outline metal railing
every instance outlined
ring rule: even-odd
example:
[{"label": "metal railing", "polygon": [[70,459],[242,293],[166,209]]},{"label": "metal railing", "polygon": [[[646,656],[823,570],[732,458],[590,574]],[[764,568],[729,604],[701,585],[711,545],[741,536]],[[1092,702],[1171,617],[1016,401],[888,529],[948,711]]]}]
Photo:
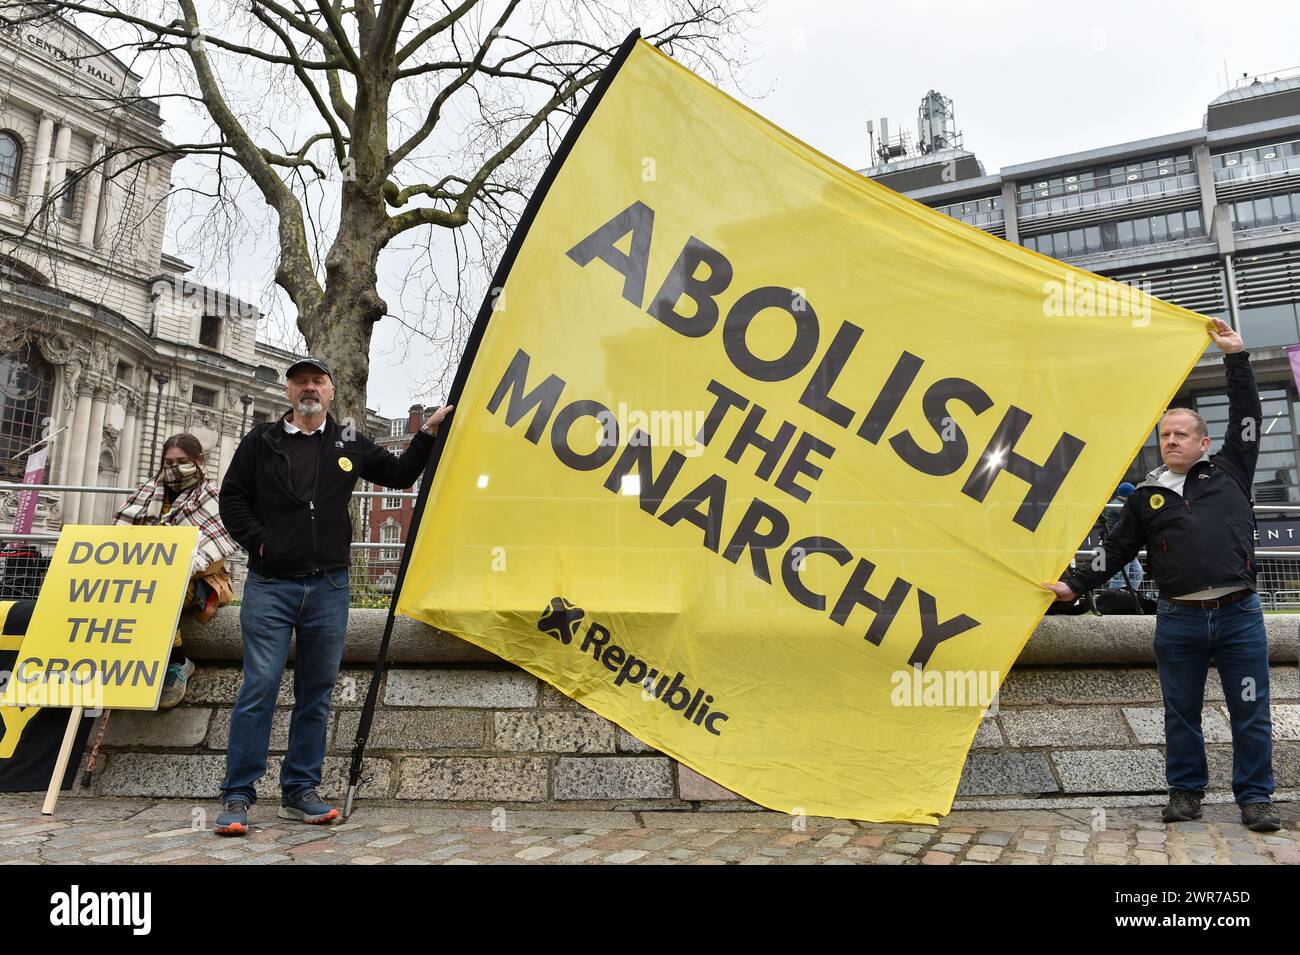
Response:
[{"label": "metal railing", "polygon": [[[47,531],[21,533],[0,530],[0,600],[36,598],[60,534]],[[390,600],[406,542],[352,541],[349,569],[353,607],[386,607]],[[1257,589],[1265,606],[1274,609],[1300,608],[1300,549],[1260,547],[1254,552],[1259,560]],[[127,495],[134,489],[127,488],[48,484],[30,485],[0,482],[0,495],[29,491]],[[227,559],[237,594],[241,594],[247,574],[247,559],[242,553]],[[415,500],[416,492],[376,490],[352,492],[354,498],[394,498]],[[1300,515],[1300,505],[1258,505],[1253,509],[1257,515]],[[1144,550],[1136,557],[1144,572],[1139,592],[1155,598]],[[1076,550],[1075,561],[1095,558],[1097,549]]]},{"label": "metal railing", "polygon": [[[38,531],[26,533],[0,531],[0,600],[36,599],[59,536],[58,532]],[[349,568],[352,605],[358,607],[388,607],[405,546],[404,541],[390,542],[352,541]],[[135,488],[50,484],[23,484],[0,482],[0,497],[6,494],[61,492],[126,496]],[[247,575],[247,557],[241,552],[227,559],[237,597],[241,595]],[[360,499],[377,498],[415,500],[418,493],[379,489],[372,491],[354,491],[352,497]]]}]

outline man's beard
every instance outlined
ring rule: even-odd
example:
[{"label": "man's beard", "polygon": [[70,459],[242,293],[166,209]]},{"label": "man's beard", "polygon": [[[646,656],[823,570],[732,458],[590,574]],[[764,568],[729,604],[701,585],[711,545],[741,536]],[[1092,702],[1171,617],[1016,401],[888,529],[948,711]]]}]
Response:
[{"label": "man's beard", "polygon": [[296,407],[297,414],[307,416],[313,416],[322,412],[323,406],[319,401],[311,399],[300,399]]}]

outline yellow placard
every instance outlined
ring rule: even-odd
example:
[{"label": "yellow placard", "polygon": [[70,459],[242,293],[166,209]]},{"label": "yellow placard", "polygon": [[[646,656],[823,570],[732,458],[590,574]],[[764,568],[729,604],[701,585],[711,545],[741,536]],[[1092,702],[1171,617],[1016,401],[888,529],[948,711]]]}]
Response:
[{"label": "yellow placard", "polygon": [[156,709],[197,546],[198,528],[191,526],[66,526],[63,528],[0,706],[78,706],[109,709]]},{"label": "yellow placard", "polygon": [[950,809],[970,742],[993,695],[1052,598],[1041,586],[1066,567],[1166,403],[1208,344],[1208,319],[1024,249],[928,209],[828,160],[642,42],[622,62],[540,201],[483,328],[430,489],[397,609],[519,664],[645,742],[753,801],[780,810],[875,820],[929,822]]}]

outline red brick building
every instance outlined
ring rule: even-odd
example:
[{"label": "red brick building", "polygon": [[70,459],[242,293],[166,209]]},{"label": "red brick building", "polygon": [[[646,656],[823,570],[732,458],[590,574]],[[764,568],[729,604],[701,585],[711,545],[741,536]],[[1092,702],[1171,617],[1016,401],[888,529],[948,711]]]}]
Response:
[{"label": "red brick building", "polygon": [[[392,593],[402,554],[400,545],[407,541],[415,504],[414,493],[418,492],[420,485],[418,481],[408,492],[396,492],[362,499],[362,525],[357,538],[374,544],[394,544],[392,548],[368,548],[362,551],[368,567],[366,577],[379,592]],[[405,419],[381,419],[388,423],[388,432],[371,434],[377,444],[397,456],[404,452],[428,415],[436,409],[412,405]],[[377,489],[368,482],[360,482],[357,490],[372,491]]]}]

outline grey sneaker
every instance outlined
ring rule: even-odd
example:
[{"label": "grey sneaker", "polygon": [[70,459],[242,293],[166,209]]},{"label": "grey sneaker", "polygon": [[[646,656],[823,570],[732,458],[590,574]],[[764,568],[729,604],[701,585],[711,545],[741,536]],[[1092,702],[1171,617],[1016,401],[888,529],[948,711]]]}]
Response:
[{"label": "grey sneaker", "polygon": [[1270,802],[1262,802],[1242,805],[1240,809],[1243,823],[1252,831],[1263,832],[1269,832],[1278,831],[1281,827],[1280,817],[1276,810]]},{"label": "grey sneaker", "polygon": [[1201,807],[1201,794],[1185,791],[1176,791],[1171,794],[1169,801],[1162,814],[1162,821],[1166,822],[1189,821],[1200,818],[1202,814]]},{"label": "grey sneaker", "polygon": [[217,819],[214,829],[216,834],[227,836],[241,836],[246,834],[248,830],[248,819],[247,815],[250,804],[248,798],[243,795],[236,794],[222,798],[222,810]]},{"label": "grey sneaker", "polygon": [[195,664],[187,658],[180,664],[171,664],[167,668],[159,705],[159,709],[165,709],[174,707],[182,701],[186,693],[188,680],[195,671]]},{"label": "grey sneaker", "polygon": [[315,789],[310,789],[291,796],[284,796],[278,814],[281,818],[298,820],[310,824],[332,824],[340,814],[338,809],[331,806],[320,798]]}]

